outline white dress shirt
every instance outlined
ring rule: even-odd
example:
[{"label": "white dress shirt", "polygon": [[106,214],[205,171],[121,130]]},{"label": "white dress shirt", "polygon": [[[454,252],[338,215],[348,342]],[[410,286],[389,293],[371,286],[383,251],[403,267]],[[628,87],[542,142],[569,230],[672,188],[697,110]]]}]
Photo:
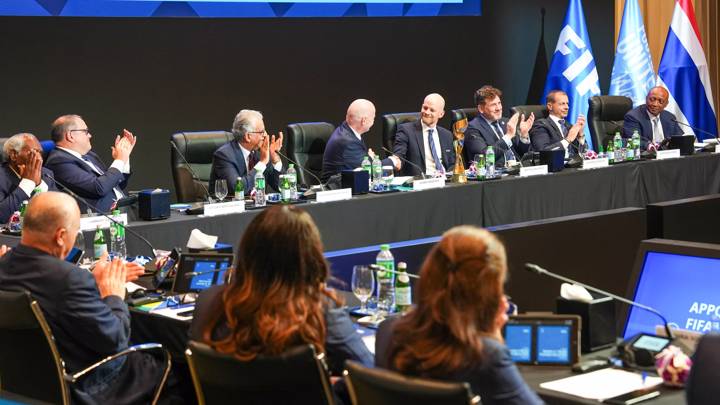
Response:
[{"label": "white dress shirt", "polygon": [[565,150],[565,158],[569,158],[569,144],[570,144],[565,138],[565,133],[564,135],[565,128],[561,125],[559,121],[565,119],[550,114],[549,116],[556,126],[560,131],[560,133],[563,138],[561,142]]},{"label": "white dress shirt", "polygon": [[46,192],[49,188],[42,178],[40,184],[36,185],[32,180],[25,178],[21,178],[20,174],[15,171],[11,166],[9,166],[13,172],[20,180],[18,187],[25,192],[28,197],[31,197],[32,193],[35,189],[35,188],[39,188],[40,192]]},{"label": "white dress shirt", "polygon": [[425,154],[425,159],[426,175],[430,176],[434,176],[437,172],[437,171],[428,140],[428,130],[431,129],[433,130],[433,139],[436,151],[441,164],[443,164],[442,159],[442,151],[439,140],[439,135],[437,127],[432,127],[427,126],[423,123],[422,123],[423,142]]},{"label": "white dress shirt", "polygon": [[653,142],[659,144],[665,139],[663,130],[659,115],[657,116],[652,115],[648,110],[647,112],[648,116],[651,122],[651,127],[653,132],[652,137]]}]

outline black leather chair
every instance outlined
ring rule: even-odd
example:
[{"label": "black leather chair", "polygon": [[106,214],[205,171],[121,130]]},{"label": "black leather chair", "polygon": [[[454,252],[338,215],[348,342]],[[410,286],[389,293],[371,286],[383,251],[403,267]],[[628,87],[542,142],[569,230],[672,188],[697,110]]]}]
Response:
[{"label": "black leather chair", "polygon": [[189,202],[202,201],[206,198],[212,164],[213,154],[219,147],[233,139],[233,135],[229,132],[223,131],[204,131],[200,132],[179,132],[172,135],[170,140],[176,147],[171,146],[171,159],[172,171],[178,202]]},{"label": "black leather chair", "polygon": [[[288,137],[287,148],[288,156],[304,168],[302,169],[296,168],[298,179],[298,184],[311,185],[319,184],[319,178],[322,172],[323,156],[326,145],[335,128],[332,124],[325,122],[309,122],[307,123],[297,123],[289,124],[286,132]],[[316,176],[309,175],[306,171],[309,171]]]},{"label": "black leather chair", "polygon": [[383,146],[387,149],[391,151],[393,150],[395,134],[396,134],[398,125],[409,122],[414,122],[420,119],[420,115],[419,111],[414,113],[400,113],[386,114],[382,116],[383,122]]},{"label": "black leather chair", "polygon": [[469,121],[468,122],[475,118],[479,113],[477,107],[473,107],[471,108],[465,108],[455,109],[451,110],[451,128],[454,128],[455,123],[465,118]]},{"label": "black leather chair", "polygon": [[99,366],[107,362],[138,351],[159,350],[164,354],[165,372],[155,391],[153,403],[156,404],[170,371],[170,354],[159,344],[153,343],[133,346],[121,352],[103,359],[81,371],[74,374],[67,374],[63,361],[59,354],[53,335],[38,303],[26,291],[0,291],[0,366],[0,394],[26,398],[34,402],[40,401],[57,404],[71,404],[71,386]]},{"label": "black leather chair", "polygon": [[546,105],[520,105],[511,107],[511,114],[519,113],[524,114],[526,119],[533,112],[535,116],[535,119],[546,118],[548,115],[548,111]]},{"label": "black leather chair", "polygon": [[250,361],[241,361],[231,355],[221,354],[205,344],[190,340],[186,354],[197,396],[200,405],[209,404],[325,404],[330,405],[334,403],[327,369],[324,362],[324,354],[317,354],[311,345],[298,346],[278,356],[259,356]]},{"label": "black leather chair", "polygon": [[354,361],[346,361],[345,366],[344,376],[353,405],[391,405],[398,404],[431,405],[441,404],[448,405],[457,405],[480,404],[480,396],[474,396],[468,383],[462,382],[448,382],[417,378],[407,377],[395,372],[376,368],[368,368]]},{"label": "black leather chair", "polygon": [[588,122],[592,143],[596,146],[601,145],[606,149],[608,139],[612,137],[616,131],[622,131],[625,114],[633,108],[632,100],[624,96],[612,96],[604,95],[602,96],[594,96],[589,99]]}]

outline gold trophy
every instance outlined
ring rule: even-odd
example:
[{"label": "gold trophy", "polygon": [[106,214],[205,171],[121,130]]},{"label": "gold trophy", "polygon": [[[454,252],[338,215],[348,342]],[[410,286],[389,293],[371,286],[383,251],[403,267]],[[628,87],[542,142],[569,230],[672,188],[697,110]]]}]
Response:
[{"label": "gold trophy", "polygon": [[453,127],[454,139],[454,147],[456,155],[456,162],[453,171],[452,182],[459,183],[467,183],[467,178],[465,172],[462,154],[464,139],[464,133],[468,125],[467,117],[460,120],[454,123]]}]

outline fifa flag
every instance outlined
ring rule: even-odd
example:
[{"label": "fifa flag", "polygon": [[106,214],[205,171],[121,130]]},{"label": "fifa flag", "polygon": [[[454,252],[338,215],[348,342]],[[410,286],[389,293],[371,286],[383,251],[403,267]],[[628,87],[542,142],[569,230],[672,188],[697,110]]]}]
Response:
[{"label": "fifa flag", "polygon": [[[568,8],[549,70],[543,94],[545,96],[552,90],[558,89],[566,92],[569,99],[569,113],[567,119],[569,123],[575,123],[579,115],[587,115],[589,100],[592,96],[600,94],[599,79],[593,56],[585,21],[581,0],[570,0]],[[592,141],[589,135],[588,125],[585,126],[586,141],[589,148],[593,149]],[[541,103],[545,102],[544,98]]]},{"label": "fifa flag", "polygon": [[637,0],[626,0],[618,38],[614,63],[612,71],[609,95],[625,96],[632,99],[634,107],[645,103],[646,96],[650,89],[655,86],[656,78],[642,17]]},{"label": "fifa flag", "polygon": [[[658,85],[667,88],[670,94],[670,99],[666,109],[675,114],[678,120],[717,136],[717,124],[708,68],[699,33],[691,0],[676,0],[673,16],[659,67],[658,78]],[[697,139],[713,138],[712,136],[702,133],[696,133]],[[685,133],[695,133],[692,128],[680,125]]]}]

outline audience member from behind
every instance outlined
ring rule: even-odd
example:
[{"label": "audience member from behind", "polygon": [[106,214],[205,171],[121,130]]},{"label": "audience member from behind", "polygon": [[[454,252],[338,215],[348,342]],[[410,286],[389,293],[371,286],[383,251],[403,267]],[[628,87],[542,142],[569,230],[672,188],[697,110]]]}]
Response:
[{"label": "audience member from behind", "polygon": [[[138,277],[120,258],[109,262],[106,255],[97,263],[92,273],[63,260],[74,245],[80,222],[80,211],[72,197],[58,192],[47,192],[35,196],[30,202],[25,215],[23,234],[19,245],[0,258],[0,289],[14,291],[26,290],[38,301],[53,334],[60,354],[69,373],[75,373],[106,357],[126,349],[130,336],[130,319],[128,309],[123,300],[125,295],[125,281]],[[154,391],[162,378],[162,365],[153,357],[144,353],[135,353],[102,365],[73,386],[73,402],[88,403],[138,404],[151,402]]]},{"label": "audience member from behind", "polygon": [[542,403],[538,396],[526,385],[504,345],[501,332],[507,318],[508,303],[503,291],[507,270],[505,249],[499,240],[486,230],[471,226],[460,226],[448,230],[430,252],[422,267],[417,288],[417,306],[404,317],[383,322],[377,334],[376,347],[376,365],[409,375],[436,379],[469,382],[474,393],[481,396],[483,404],[531,404]]},{"label": "audience member from behind", "polygon": [[338,306],[338,298],[326,285],[330,269],[324,257],[319,232],[309,214],[293,206],[276,206],[263,211],[250,223],[235,251],[235,268],[227,285],[213,286],[201,294],[197,302],[190,331],[191,339],[206,343],[219,352],[232,355],[241,360],[249,361],[260,355],[278,355],[295,346],[311,343],[317,351],[327,353],[331,371],[340,374],[345,359],[353,359],[371,367],[373,358],[355,330],[347,313]]},{"label": "audience member from behind", "polygon": [[20,133],[8,138],[3,146],[3,150],[7,160],[2,164],[0,172],[0,223],[7,223],[14,212],[19,210],[23,201],[28,200],[37,193],[56,189],[52,171],[43,167],[42,150],[40,144],[34,135],[27,133]]}]

